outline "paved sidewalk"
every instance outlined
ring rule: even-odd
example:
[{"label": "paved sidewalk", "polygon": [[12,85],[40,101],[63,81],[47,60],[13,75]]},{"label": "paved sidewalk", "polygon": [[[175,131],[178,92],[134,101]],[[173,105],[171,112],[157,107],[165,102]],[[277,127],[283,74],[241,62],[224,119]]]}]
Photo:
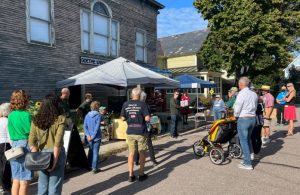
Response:
[{"label": "paved sidewalk", "polygon": [[[101,159],[105,159],[107,157],[124,151],[127,150],[127,144],[125,140],[114,140],[110,141],[104,141],[101,146],[100,149],[99,154]],[[184,125],[184,127],[181,122],[179,123],[178,132],[180,133],[193,130],[195,129],[195,121],[188,121],[188,125]],[[164,137],[169,136],[169,132],[166,132],[166,133],[156,136],[155,137],[153,140],[154,143]],[[197,129],[202,128],[203,128],[207,125],[208,127],[208,124],[204,124],[202,122]],[[88,149],[86,146],[85,150],[86,154],[88,153]]]},{"label": "paved sidewalk", "polygon": [[[127,151],[109,157],[98,165],[103,171],[97,174],[93,174],[80,169],[66,174],[63,189],[63,194],[69,195],[94,194],[128,195],[135,194],[148,195],[158,194],[162,195],[207,194],[269,194],[273,195],[290,194],[299,194],[300,190],[300,157],[299,153],[300,149],[300,122],[296,121],[296,134],[293,136],[285,136],[287,126],[272,127],[272,140],[261,152],[260,157],[254,161],[254,171],[247,171],[236,168],[242,159],[236,159],[228,160],[222,165],[216,165],[212,164],[207,156],[200,158],[196,158],[191,147],[193,143],[207,133],[206,131],[195,129],[181,133],[178,139],[173,139],[168,136],[165,136],[154,142],[154,146],[156,154],[157,160],[160,164],[156,167],[152,167],[147,157],[146,172],[150,176],[145,182],[128,183]],[[37,189],[35,184],[30,185],[30,194],[34,194]],[[138,167],[135,166],[135,174],[138,174]],[[299,107],[296,113],[300,116]]]}]

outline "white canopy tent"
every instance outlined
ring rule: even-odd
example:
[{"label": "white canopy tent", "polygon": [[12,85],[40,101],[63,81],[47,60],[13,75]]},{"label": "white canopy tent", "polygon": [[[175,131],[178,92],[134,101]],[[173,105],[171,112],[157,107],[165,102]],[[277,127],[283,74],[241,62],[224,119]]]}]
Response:
[{"label": "white canopy tent", "polygon": [[126,87],[131,86],[137,85],[156,86],[160,86],[179,87],[180,83],[177,81],[169,78],[145,68],[142,67],[122,57],[118,58],[93,68],[64,80],[56,82],[56,87],[60,88],[77,85],[96,84],[103,84]]}]

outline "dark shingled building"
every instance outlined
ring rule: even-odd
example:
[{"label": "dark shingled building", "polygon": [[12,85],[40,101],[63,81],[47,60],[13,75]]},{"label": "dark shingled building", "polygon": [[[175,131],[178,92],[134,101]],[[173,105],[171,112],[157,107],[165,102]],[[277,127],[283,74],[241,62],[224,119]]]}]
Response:
[{"label": "dark shingled building", "polygon": [[[121,56],[142,65],[156,65],[157,15],[164,6],[155,0],[21,0],[0,0],[0,7],[0,77],[0,102],[8,101],[13,89],[23,89],[29,92],[33,100],[39,100],[48,93],[55,90],[55,83],[86,70]],[[81,101],[81,97],[84,92],[92,92],[94,97],[117,96],[120,91],[97,86],[89,86],[85,88],[79,86],[71,89],[71,96],[78,98],[77,102]],[[109,95],[106,90],[110,90]]]}]

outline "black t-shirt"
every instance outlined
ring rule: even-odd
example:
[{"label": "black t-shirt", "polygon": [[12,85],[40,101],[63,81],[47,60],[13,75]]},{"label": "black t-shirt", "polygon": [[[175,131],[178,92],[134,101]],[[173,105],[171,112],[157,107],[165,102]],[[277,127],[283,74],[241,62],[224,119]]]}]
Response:
[{"label": "black t-shirt", "polygon": [[128,125],[127,132],[128,135],[144,135],[146,130],[145,116],[150,115],[148,107],[146,103],[138,100],[130,100],[126,102],[125,102],[122,107],[121,116],[123,116],[126,120]]}]

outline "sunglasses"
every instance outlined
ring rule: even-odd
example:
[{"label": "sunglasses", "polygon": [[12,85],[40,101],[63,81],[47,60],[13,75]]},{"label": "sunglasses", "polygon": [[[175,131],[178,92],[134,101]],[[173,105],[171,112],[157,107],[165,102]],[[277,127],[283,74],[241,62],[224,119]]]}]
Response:
[{"label": "sunglasses", "polygon": [[177,92],[175,95],[179,95]]}]

